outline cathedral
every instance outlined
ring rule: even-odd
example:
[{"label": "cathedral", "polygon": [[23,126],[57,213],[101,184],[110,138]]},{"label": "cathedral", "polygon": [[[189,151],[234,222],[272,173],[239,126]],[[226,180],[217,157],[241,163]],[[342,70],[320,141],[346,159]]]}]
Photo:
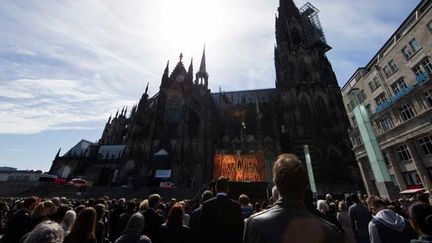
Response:
[{"label": "cathedral", "polygon": [[239,182],[272,182],[272,163],[280,153],[294,153],[305,162],[304,145],[308,145],[317,189],[319,193],[331,192],[342,193],[357,190],[357,179],[356,167],[347,132],[348,122],[336,77],[325,53],[332,48],[327,44],[318,17],[318,9],[309,3],[298,9],[292,0],[281,0],[276,19],[276,45],[274,51],[274,58],[276,73],[276,87],[266,89],[229,92],[212,92],[209,88],[210,76],[207,71],[205,49],[203,52],[198,70],[194,72],[193,62],[185,65],[182,54],[175,65],[167,64],[161,78],[159,92],[150,98],[147,87],[137,105],[128,110],[124,108],[108,119],[99,142],[94,143],[82,140],[62,156],[58,151],[49,173],[68,179],[83,176],[97,186],[111,186],[134,185],[146,187],[156,187],[168,182],[182,188],[199,188],[222,175]]}]

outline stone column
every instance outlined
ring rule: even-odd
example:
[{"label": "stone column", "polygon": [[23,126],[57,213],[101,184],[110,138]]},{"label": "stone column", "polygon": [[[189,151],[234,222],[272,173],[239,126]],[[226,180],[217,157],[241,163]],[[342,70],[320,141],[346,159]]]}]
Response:
[{"label": "stone column", "polygon": [[424,167],[423,160],[415,144],[415,140],[411,139],[412,140],[407,140],[406,143],[408,150],[411,155],[412,159],[412,161],[414,164],[418,174],[419,175],[423,185],[426,190],[430,190],[431,182],[431,181],[427,172],[426,168]]},{"label": "stone column", "polygon": [[368,161],[364,158],[360,158],[362,159],[358,159],[358,164],[361,174],[364,185],[368,195],[378,195],[378,192],[376,187],[372,182],[372,178],[369,177],[369,173],[368,172],[366,163],[368,163]]},{"label": "stone column", "polygon": [[400,169],[399,162],[396,157],[394,151],[395,150],[391,147],[390,147],[385,150],[385,151],[389,160],[391,166],[392,166],[396,179],[397,182],[401,191],[408,189],[404,178],[402,174]]}]

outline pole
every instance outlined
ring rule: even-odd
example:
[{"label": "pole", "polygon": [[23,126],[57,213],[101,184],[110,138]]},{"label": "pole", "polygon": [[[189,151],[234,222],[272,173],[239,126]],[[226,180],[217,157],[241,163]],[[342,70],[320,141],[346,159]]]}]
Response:
[{"label": "pole", "polygon": [[313,169],[311,161],[310,153],[308,145],[304,145],[304,150],[305,158],[308,174],[309,181],[310,185],[310,188],[314,195],[314,197],[317,193],[316,185],[314,177]]}]

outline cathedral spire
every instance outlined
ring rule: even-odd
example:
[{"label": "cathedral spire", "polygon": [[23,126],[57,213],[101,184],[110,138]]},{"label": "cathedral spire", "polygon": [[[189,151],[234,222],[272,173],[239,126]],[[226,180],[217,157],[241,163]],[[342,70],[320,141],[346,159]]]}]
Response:
[{"label": "cathedral spire", "polygon": [[116,113],[115,118],[117,118],[119,113],[119,108],[118,108]]},{"label": "cathedral spire", "polygon": [[149,83],[148,81],[145,89],[145,95],[148,95]]},{"label": "cathedral spire", "polygon": [[166,77],[164,76],[168,77],[169,73],[169,59],[167,62],[166,68],[165,68],[163,76]]},{"label": "cathedral spire", "polygon": [[108,125],[110,123],[112,118],[112,114],[111,114],[107,122]]},{"label": "cathedral spire", "polygon": [[60,156],[61,149],[60,147],[55,157],[55,159],[58,159]]},{"label": "cathedral spire", "polygon": [[187,76],[187,82],[190,84],[194,83],[193,82],[193,58],[191,58],[191,61],[188,69]]},{"label": "cathedral spire", "polygon": [[208,74],[206,70],[206,64],[205,49],[205,45],[204,48],[203,52],[200,66],[199,70],[196,74],[196,79],[195,83],[198,84],[205,85],[207,88],[208,84]]},{"label": "cathedral spire", "polygon": [[161,87],[166,86],[169,79],[169,60],[168,60],[163,74],[161,82]]}]

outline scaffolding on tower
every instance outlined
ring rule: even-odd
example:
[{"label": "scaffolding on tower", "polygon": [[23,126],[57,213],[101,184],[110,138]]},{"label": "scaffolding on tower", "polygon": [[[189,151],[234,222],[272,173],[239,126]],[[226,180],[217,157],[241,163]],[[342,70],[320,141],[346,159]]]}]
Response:
[{"label": "scaffolding on tower", "polygon": [[299,11],[303,19],[306,35],[307,41],[309,46],[318,46],[322,48],[326,52],[332,48],[327,44],[323,29],[318,15],[319,11],[315,6],[308,2],[300,8]]}]

